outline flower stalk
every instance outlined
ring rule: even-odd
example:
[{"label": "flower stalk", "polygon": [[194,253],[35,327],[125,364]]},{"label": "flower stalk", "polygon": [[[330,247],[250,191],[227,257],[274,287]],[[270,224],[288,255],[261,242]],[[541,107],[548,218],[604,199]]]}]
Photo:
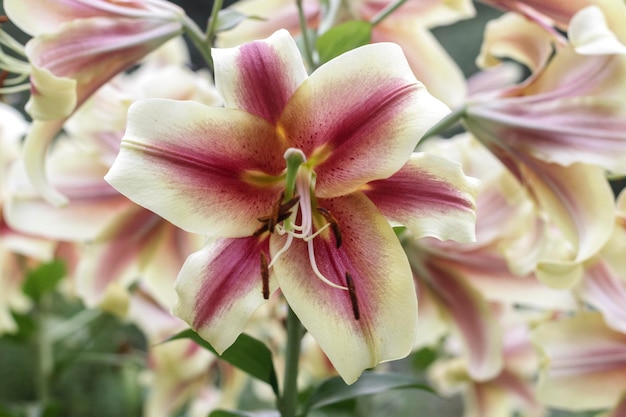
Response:
[{"label": "flower stalk", "polygon": [[299,362],[301,346],[301,340],[304,334],[303,326],[293,310],[289,307],[287,319],[287,336],[285,362],[285,367],[282,396],[279,401],[279,409],[282,417],[296,417],[297,403],[298,389],[297,382]]}]

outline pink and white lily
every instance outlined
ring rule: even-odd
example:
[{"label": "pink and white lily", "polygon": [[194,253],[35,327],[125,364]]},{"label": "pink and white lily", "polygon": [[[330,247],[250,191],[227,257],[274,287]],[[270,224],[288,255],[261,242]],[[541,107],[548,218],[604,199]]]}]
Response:
[{"label": "pink and white lily", "polygon": [[49,186],[45,171],[45,157],[49,144],[59,132],[65,120],[99,88],[117,74],[129,68],[165,42],[182,34],[185,16],[183,10],[167,1],[159,0],[114,1],[104,0],[6,0],[4,6],[10,20],[20,28],[33,37],[26,45],[25,52],[31,66],[31,97],[25,108],[35,121],[25,141],[25,161],[28,174],[36,189],[53,204],[62,205],[67,203],[67,198]]},{"label": "pink and white lily", "polygon": [[[214,237],[205,249],[189,257],[176,282],[179,302],[173,309],[221,353],[234,342],[254,310],[279,286],[286,300],[347,382],[352,383],[366,367],[408,354],[413,344],[416,315],[416,302],[410,268],[398,240],[384,215],[389,211],[394,220],[410,224],[409,207],[418,216],[438,219],[428,233],[467,239],[473,226],[472,186],[457,178],[437,180],[431,169],[419,170],[420,161],[409,158],[422,133],[449,111],[415,79],[399,47],[389,44],[369,45],[350,52],[325,64],[308,77],[295,43],[287,31],[281,30],[267,39],[232,48],[213,50],[216,82],[227,108],[206,107],[197,103],[147,99],[130,107],[128,126],[120,152],[106,178],[118,190],[186,230]],[[388,210],[366,193],[384,192],[384,179],[397,191],[396,201],[406,210]],[[414,187],[427,183],[425,190],[434,200],[422,200]],[[450,235],[448,220],[465,225]]]}]

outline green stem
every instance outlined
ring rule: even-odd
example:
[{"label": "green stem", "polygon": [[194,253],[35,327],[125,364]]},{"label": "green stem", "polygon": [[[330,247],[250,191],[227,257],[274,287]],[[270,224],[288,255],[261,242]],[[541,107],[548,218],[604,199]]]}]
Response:
[{"label": "green stem", "polygon": [[390,15],[408,0],[397,0],[390,4],[384,9],[375,16],[370,22],[374,26],[380,23]]},{"label": "green stem", "polygon": [[298,11],[299,23],[302,35],[303,46],[304,50],[304,58],[311,72],[317,68],[313,54],[313,50],[310,41],[309,30],[303,8],[302,0],[296,0]]},{"label": "green stem", "polygon": [[42,413],[48,404],[50,399],[50,379],[53,369],[53,362],[52,343],[50,343],[48,331],[48,321],[46,317],[47,309],[47,303],[45,294],[40,301],[36,313],[37,329],[36,333],[37,355],[37,364],[36,387],[39,404]]},{"label": "green stem", "polygon": [[296,417],[297,407],[298,388],[297,384],[298,370],[300,355],[301,341],[303,334],[303,325],[289,306],[287,321],[287,341],[285,363],[285,368],[283,384],[283,392],[279,406],[281,417]]},{"label": "green stem", "polygon": [[454,110],[432,127],[423,135],[420,143],[431,137],[438,135],[453,127],[461,121],[465,116],[466,109],[465,106],[460,106]]},{"label": "green stem", "polygon": [[214,0],[213,6],[210,17],[208,26],[206,32],[206,38],[208,41],[209,45],[212,45],[214,40],[218,21],[218,12],[222,9],[223,5],[223,0]]},{"label": "green stem", "polygon": [[189,37],[193,44],[200,53],[204,59],[212,73],[214,71],[213,62],[211,54],[211,44],[207,36],[205,36],[192,19],[187,16],[186,15],[183,26],[185,34]]}]

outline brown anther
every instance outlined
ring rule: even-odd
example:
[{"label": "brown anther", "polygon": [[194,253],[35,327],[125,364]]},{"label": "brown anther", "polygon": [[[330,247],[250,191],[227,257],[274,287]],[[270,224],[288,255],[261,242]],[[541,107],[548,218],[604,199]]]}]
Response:
[{"label": "brown anther", "polygon": [[335,237],[336,243],[336,247],[339,248],[342,243],[342,237],[338,223],[336,219],[329,210],[322,207],[317,207],[317,211],[323,216],[325,220],[329,223]]},{"label": "brown anther", "polygon": [[347,271],[345,274],[346,282],[350,299],[355,320],[360,320],[360,313],[357,296],[355,288],[353,279]]},{"label": "brown anther", "polygon": [[262,286],[262,293],[265,300],[269,300],[269,272],[268,261],[266,256],[264,252],[261,252],[260,255],[261,270]]},{"label": "brown anther", "polygon": [[0,24],[9,22],[9,20],[8,16],[4,15],[0,15]]},{"label": "brown anther", "polygon": [[267,231],[273,233],[277,224],[278,224],[290,217],[292,213],[290,210],[299,200],[299,196],[296,196],[284,203],[282,201],[284,197],[284,193],[281,193],[280,197],[272,207],[272,211],[269,215],[261,216],[256,219],[263,224],[253,233],[253,236],[259,236]]}]

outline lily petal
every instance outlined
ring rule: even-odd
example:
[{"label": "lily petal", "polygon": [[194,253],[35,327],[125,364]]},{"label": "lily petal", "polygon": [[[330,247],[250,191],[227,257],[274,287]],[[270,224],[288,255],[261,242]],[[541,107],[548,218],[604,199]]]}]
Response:
[{"label": "lily petal", "polygon": [[451,317],[454,324],[460,332],[468,360],[468,371],[474,380],[483,381],[492,378],[501,372],[503,363],[502,346],[502,331],[487,301],[455,267],[451,267],[445,258],[440,263],[436,258],[428,259],[429,255],[422,259],[425,253],[415,242],[420,241],[427,246],[428,240],[405,241],[404,246],[407,252],[415,278],[429,287],[439,304]]},{"label": "lily petal", "polygon": [[307,73],[294,40],[286,30],[282,29],[273,34],[267,39],[251,42],[235,48],[213,49],[212,53],[215,67],[215,84],[224,99],[226,107],[241,109],[265,119],[275,125],[287,102],[297,88],[307,77]]},{"label": "lily petal", "polygon": [[[287,252],[274,261],[274,272],[287,302],[324,351],[333,365],[347,384],[353,383],[365,369],[372,367],[380,362],[405,357],[414,345],[417,314],[417,302],[411,271],[405,255],[392,229],[384,218],[364,195],[357,193],[330,200],[319,199],[319,204],[332,212],[339,225],[343,239],[342,247],[337,248],[334,240],[328,233],[317,237],[311,242],[319,271],[330,281],[341,286],[349,286],[347,275],[352,278],[354,291],[332,287],[324,282],[313,273],[307,243],[301,240],[294,241]],[[284,245],[284,238],[271,236],[271,254],[276,254]]]},{"label": "lily petal", "polygon": [[364,46],[345,53],[323,65],[301,84],[288,103],[277,126],[291,146],[301,150],[315,160],[317,179],[316,194],[321,197],[333,197],[350,193],[366,182],[388,177],[400,169],[408,159],[420,138],[427,130],[449,112],[445,105],[430,95],[424,86],[416,80],[400,47],[389,43],[379,43]]},{"label": "lily petal", "polygon": [[626,54],[626,45],[620,42],[608,26],[608,24],[602,10],[596,6],[589,6],[579,11],[571,20],[568,29],[568,38],[573,45],[576,51],[581,54],[600,55],[620,53],[621,54]]},{"label": "lily petal", "polygon": [[79,151],[64,143],[58,143],[49,160],[49,176],[54,187],[70,199],[66,207],[56,207],[49,204],[33,187],[27,177],[24,165],[18,161],[13,165],[8,182],[9,188],[4,209],[7,222],[13,227],[23,232],[56,240],[83,242],[94,240],[118,216],[134,204],[104,181],[103,177],[107,169],[95,154]]},{"label": "lily petal", "polygon": [[530,169],[525,169],[524,175],[541,208],[547,212],[551,221],[555,224],[566,239],[574,245],[575,251],[571,259],[541,259],[537,269],[538,276],[546,285],[564,288],[574,285],[573,281],[559,276],[597,253],[610,238],[614,225],[614,214],[615,210],[613,194],[601,168],[580,164],[576,164],[566,167],[534,160]]},{"label": "lily petal", "polygon": [[547,367],[541,375],[538,384],[538,395],[541,402],[549,406],[578,411],[613,407],[620,398],[626,386],[626,335],[612,330],[606,326],[600,313],[589,312],[579,314],[573,317],[557,321],[543,323],[536,328],[532,335],[532,341],[548,360]]},{"label": "lily petal", "polygon": [[115,298],[125,298],[127,303],[131,295],[127,289],[140,275],[140,267],[139,263],[140,253],[155,225],[153,220],[159,219],[155,214],[136,205],[130,205],[127,211],[118,217],[117,221],[106,230],[106,235],[94,242],[88,244],[83,251],[76,270],[76,292],[89,307],[111,302],[110,297],[117,294]]},{"label": "lily petal", "polygon": [[[401,46],[415,75],[428,89],[432,95],[451,107],[455,107],[461,104],[466,97],[467,91],[467,85],[462,71],[434,36],[423,24],[421,16],[415,20],[405,19],[396,19],[386,20],[373,28],[372,35],[372,42],[394,42]],[[416,24],[417,19],[421,24]]]},{"label": "lily petal", "polygon": [[584,280],[582,284],[582,294],[585,300],[602,313],[605,320],[608,326],[615,330],[626,334],[626,290],[626,281],[617,275],[607,263],[602,260],[598,260],[587,267]]},{"label": "lily petal", "polygon": [[[221,354],[230,346],[243,331],[248,320],[257,307],[264,303],[260,258],[262,253],[269,254],[268,239],[250,237],[234,239],[221,239],[207,245],[204,249],[189,256],[180,272],[174,286],[179,298],[173,308],[173,314],[183,319]],[[271,294],[276,288],[275,282],[270,273],[269,289]]]},{"label": "lily petal", "polygon": [[578,55],[570,48],[561,48],[543,71],[539,72],[530,82],[500,92],[500,98],[489,97],[485,100],[469,103],[467,110],[467,127],[483,143],[496,142],[501,143],[516,154],[532,154],[535,158],[564,165],[568,165],[578,162],[597,165],[617,173],[623,172],[626,166],[626,141],[621,133],[626,130],[626,106],[622,105],[626,88],[621,81],[626,75],[626,55],[606,55],[590,56]]},{"label": "lily petal", "polygon": [[[69,116],[71,112],[114,75],[128,68],[150,52],[170,39],[182,33],[182,26],[180,22],[164,22],[157,20],[114,19],[102,18],[83,19],[63,24],[59,32],[37,36],[27,43],[26,52],[32,65],[35,69],[31,75],[32,93],[26,109],[32,116],[40,120],[50,120]],[[66,91],[72,80],[76,82],[76,93],[74,97]],[[45,112],[51,108],[50,100],[63,99],[50,114]],[[57,109],[66,109],[62,113]]]},{"label": "lily petal", "polygon": [[119,154],[105,179],[124,194],[185,230],[201,234],[226,237],[250,236],[259,226],[258,217],[267,214],[281,192],[270,183],[246,181],[246,175],[280,175],[284,167],[283,150],[272,126],[264,120],[239,110],[209,107],[195,102],[150,99],[134,103],[129,110],[129,124]]},{"label": "lily petal", "polygon": [[552,37],[539,26],[515,13],[508,13],[498,18],[489,21],[485,28],[485,32],[479,55],[476,61],[478,66],[482,68],[490,68],[501,63],[505,59],[511,59],[524,65],[532,72],[544,67],[553,53]]},{"label": "lily petal", "polygon": [[134,18],[171,19],[173,15],[184,16],[184,11],[179,7],[169,2],[158,0],[126,0],[122,1],[100,0],[5,0],[3,6],[10,20],[31,36],[47,33],[56,32],[62,24],[74,20],[95,17],[130,17]]},{"label": "lily petal", "polygon": [[424,153],[415,153],[400,171],[389,178],[368,183],[364,188],[364,192],[375,204],[387,218],[407,226],[415,237],[432,236],[443,240],[452,239],[462,242],[470,242],[475,240],[475,232],[476,212],[475,201],[478,191],[478,181],[464,175],[460,164],[435,155]]}]

